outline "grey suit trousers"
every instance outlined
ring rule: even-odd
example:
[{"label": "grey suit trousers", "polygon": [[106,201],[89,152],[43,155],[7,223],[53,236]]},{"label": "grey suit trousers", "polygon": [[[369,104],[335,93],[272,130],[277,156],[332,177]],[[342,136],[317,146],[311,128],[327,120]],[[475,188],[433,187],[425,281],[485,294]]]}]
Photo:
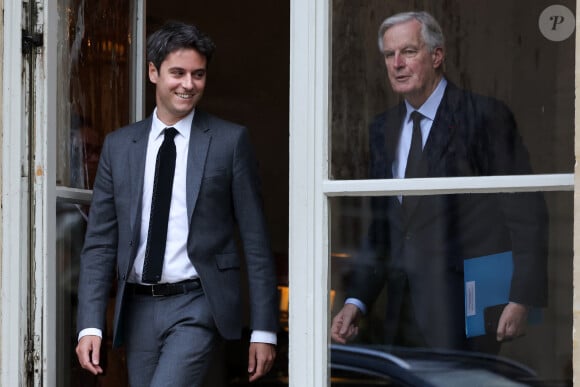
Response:
[{"label": "grey suit trousers", "polygon": [[204,293],[201,287],[184,294],[162,297],[155,297],[147,295],[126,295],[125,328],[126,348],[129,382],[132,387],[190,387],[201,386],[210,362],[213,348],[218,341],[218,333]]}]

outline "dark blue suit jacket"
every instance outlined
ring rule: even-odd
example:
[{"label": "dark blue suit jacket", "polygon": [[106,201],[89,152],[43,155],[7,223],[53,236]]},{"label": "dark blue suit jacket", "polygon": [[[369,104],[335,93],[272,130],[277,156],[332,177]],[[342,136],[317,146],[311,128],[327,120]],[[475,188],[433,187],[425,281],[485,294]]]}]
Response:
[{"label": "dark blue suit jacket", "polygon": [[[370,306],[386,282],[388,287],[385,332],[388,344],[395,339],[403,298],[407,295],[419,329],[428,345],[434,347],[465,348],[463,269],[463,260],[509,250],[513,250],[514,266],[510,297],[511,301],[543,307],[547,299],[547,209],[541,193],[495,194],[460,194],[406,197],[411,208],[405,213],[397,197],[379,197],[373,199],[373,221],[366,244],[361,250],[349,296],[356,297]],[[420,177],[446,177],[531,174],[531,169],[527,152],[517,131],[513,115],[504,104],[494,99],[473,94],[448,83],[423,152]],[[392,178],[392,167],[406,109],[402,104],[378,116],[370,127],[370,178],[381,179]]]}]

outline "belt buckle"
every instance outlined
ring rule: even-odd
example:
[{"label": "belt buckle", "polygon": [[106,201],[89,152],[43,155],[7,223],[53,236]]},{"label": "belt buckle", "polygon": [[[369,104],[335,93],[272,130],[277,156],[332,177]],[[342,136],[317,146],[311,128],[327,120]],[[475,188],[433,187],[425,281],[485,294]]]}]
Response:
[{"label": "belt buckle", "polygon": [[156,294],[155,290],[157,286],[158,285],[151,285],[151,295],[154,297],[162,297],[165,295],[161,294]]}]

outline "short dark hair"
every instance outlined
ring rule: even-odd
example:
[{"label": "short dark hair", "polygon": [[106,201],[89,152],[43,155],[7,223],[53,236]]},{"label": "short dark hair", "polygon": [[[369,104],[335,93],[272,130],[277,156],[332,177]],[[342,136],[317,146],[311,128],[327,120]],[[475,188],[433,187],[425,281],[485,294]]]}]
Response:
[{"label": "short dark hair", "polygon": [[162,63],[171,52],[182,49],[193,49],[205,57],[209,64],[215,48],[213,41],[205,34],[200,31],[196,26],[176,21],[170,21],[149,36],[147,40],[147,63],[152,62],[158,71]]}]

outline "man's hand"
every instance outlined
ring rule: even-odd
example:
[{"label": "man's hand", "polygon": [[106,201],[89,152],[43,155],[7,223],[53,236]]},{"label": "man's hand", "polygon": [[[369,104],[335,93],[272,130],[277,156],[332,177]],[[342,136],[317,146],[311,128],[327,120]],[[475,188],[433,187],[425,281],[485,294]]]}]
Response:
[{"label": "man's hand", "polygon": [[338,343],[345,344],[347,340],[357,335],[359,327],[358,328],[361,312],[356,305],[346,303],[339,313],[332,319],[331,334],[332,339]]},{"label": "man's hand", "polygon": [[273,365],[276,357],[276,350],[275,345],[266,343],[250,342],[249,353],[248,367],[249,381],[251,382],[255,381],[269,372]]},{"label": "man's hand", "polygon": [[82,337],[78,343],[76,350],[77,356],[81,366],[90,372],[94,375],[102,374],[103,370],[99,364],[100,353],[101,343],[102,339],[98,336],[91,335],[87,335]]},{"label": "man's hand", "polygon": [[509,302],[505,307],[499,319],[497,333],[497,340],[500,341],[511,339],[521,336],[525,333],[527,322],[528,310],[526,306],[519,303]]}]

